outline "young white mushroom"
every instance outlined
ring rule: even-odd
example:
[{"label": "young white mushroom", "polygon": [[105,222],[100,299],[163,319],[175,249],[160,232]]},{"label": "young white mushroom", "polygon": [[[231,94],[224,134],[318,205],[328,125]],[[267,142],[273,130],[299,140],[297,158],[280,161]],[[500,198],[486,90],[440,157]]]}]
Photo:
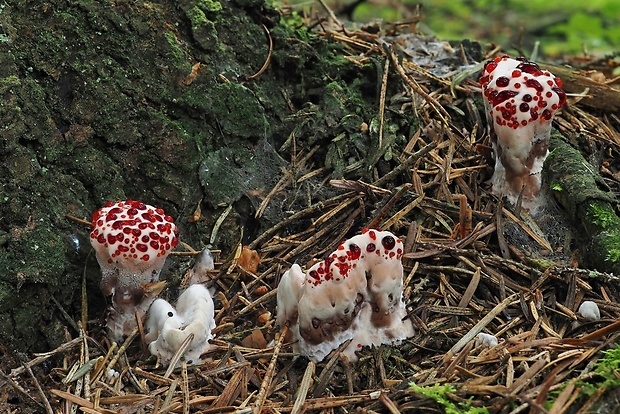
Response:
[{"label": "young white mushroom", "polygon": [[212,347],[207,340],[213,338],[211,331],[215,328],[214,313],[214,306],[211,294],[205,286],[196,284],[188,287],[178,298],[176,309],[163,299],[157,299],[150,308],[147,317],[146,326],[148,331],[145,338],[152,355],[160,357],[162,364],[167,365],[185,340],[193,333],[194,336],[184,355],[185,361],[189,364],[196,364],[201,361],[200,356]]},{"label": "young white mushroom", "polygon": [[352,361],[358,359],[354,352],[367,345],[392,344],[414,335],[411,321],[407,319],[405,305],[402,297],[403,271],[401,260],[403,243],[390,232],[365,229],[362,233],[344,242],[324,260],[311,267],[304,276],[299,266],[295,265],[283,275],[278,288],[278,322],[281,327],[288,322],[290,336],[299,352],[317,362],[346,341],[352,340],[343,353]]},{"label": "young white mushroom", "polygon": [[513,204],[523,192],[523,206],[534,211],[542,201],[538,197],[541,186],[541,170],[548,151],[549,141],[553,118],[556,111],[566,103],[566,96],[562,88],[562,81],[546,70],[542,70],[534,63],[522,58],[513,59],[503,55],[487,62],[479,80],[482,89],[487,118],[490,125],[491,140],[495,155],[495,170],[492,178],[493,192],[497,195],[506,195]]},{"label": "young white mushroom", "polygon": [[136,316],[142,317],[154,299],[145,294],[144,286],[157,280],[168,255],[178,243],[178,230],[171,217],[165,214],[163,210],[132,200],[109,202],[92,215],[90,239],[102,272],[101,288],[105,296],[112,296],[112,304],[108,318],[107,324],[117,341],[136,327]]},{"label": "young white mushroom", "polygon": [[205,248],[196,256],[196,260],[194,266],[189,271],[188,277],[188,281],[189,285],[206,283],[211,281],[212,276],[208,273],[214,269],[214,260],[212,255],[209,249]]},{"label": "young white mushroom", "polygon": [[483,345],[483,346],[491,348],[492,347],[498,345],[498,339],[494,335],[483,333],[482,332],[478,334],[475,342],[475,346]]},{"label": "young white mushroom", "polygon": [[601,319],[600,311],[598,306],[595,302],[591,301],[583,301],[578,310],[579,315],[588,320],[594,321]]}]

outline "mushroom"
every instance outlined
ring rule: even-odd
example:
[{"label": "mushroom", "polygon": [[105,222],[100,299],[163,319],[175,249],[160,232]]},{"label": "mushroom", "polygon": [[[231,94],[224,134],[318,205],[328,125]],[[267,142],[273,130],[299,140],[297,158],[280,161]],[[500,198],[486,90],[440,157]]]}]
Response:
[{"label": "mushroom", "polygon": [[495,156],[495,169],[492,180],[494,194],[507,196],[509,201],[515,203],[523,193],[523,207],[531,209],[533,213],[543,200],[538,197],[541,186],[540,172],[548,152],[549,141],[553,118],[556,111],[566,103],[566,95],[562,89],[562,81],[548,71],[540,69],[538,65],[522,57],[515,59],[502,55],[487,62],[479,79],[482,88],[486,114],[490,125],[490,134]]},{"label": "mushroom", "polygon": [[599,308],[596,303],[592,301],[586,300],[580,306],[578,310],[579,315],[587,320],[594,321],[599,320],[601,317]]},{"label": "mushroom", "polygon": [[147,332],[145,339],[152,355],[159,357],[163,365],[168,365],[184,341],[192,334],[195,335],[184,354],[185,361],[189,364],[196,364],[201,361],[200,356],[211,347],[208,340],[214,337],[211,332],[215,327],[214,314],[214,306],[211,294],[205,286],[200,284],[195,284],[188,287],[178,298],[176,310],[166,301],[162,299],[155,300],[148,312],[146,323]]},{"label": "mushroom", "polygon": [[476,338],[475,345],[476,346],[482,345],[482,346],[490,348],[495,346],[498,345],[498,339],[494,335],[488,334],[482,332],[478,334]]},{"label": "mushroom", "polygon": [[212,278],[209,272],[214,270],[214,259],[212,254],[208,248],[204,248],[196,257],[195,265],[189,270],[185,279],[187,279],[189,285],[211,282]]},{"label": "mushroom", "polygon": [[413,327],[406,315],[405,305],[402,296],[403,279],[402,254],[403,242],[390,232],[364,229],[361,234],[345,241],[324,260],[313,265],[304,275],[299,266],[295,264],[282,276],[277,293],[278,310],[277,321],[280,326],[289,325],[290,339],[297,342],[295,346],[298,351],[316,362],[323,360],[326,355],[346,341],[352,340],[343,353],[354,362],[357,358],[354,352],[367,345],[391,344],[413,335]]},{"label": "mushroom", "polygon": [[90,241],[95,250],[102,274],[101,287],[105,296],[112,296],[112,304],[107,324],[116,340],[122,339],[123,335],[128,335],[136,325],[136,316],[143,317],[154,298],[145,295],[144,286],[158,280],[160,272],[171,249],[178,244],[178,230],[171,217],[166,215],[163,210],[134,200],[107,203],[92,215]]}]

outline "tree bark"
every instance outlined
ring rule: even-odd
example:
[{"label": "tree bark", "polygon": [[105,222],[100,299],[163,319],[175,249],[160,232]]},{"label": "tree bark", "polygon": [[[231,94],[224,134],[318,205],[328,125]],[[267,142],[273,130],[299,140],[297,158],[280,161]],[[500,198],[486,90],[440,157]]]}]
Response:
[{"label": "tree bark", "polygon": [[572,219],[579,230],[582,256],[585,265],[603,272],[620,273],[620,220],[616,211],[617,200],[610,192],[603,180],[596,172],[594,167],[585,160],[581,153],[564,141],[559,133],[553,132],[550,143],[551,151],[545,162],[543,170],[543,179],[547,184],[553,197]]}]

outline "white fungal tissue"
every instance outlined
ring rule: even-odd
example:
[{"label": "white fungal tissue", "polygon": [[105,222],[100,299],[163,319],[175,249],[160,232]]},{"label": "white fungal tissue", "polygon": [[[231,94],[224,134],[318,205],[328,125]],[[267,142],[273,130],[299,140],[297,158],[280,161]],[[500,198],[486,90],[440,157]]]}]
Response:
[{"label": "white fungal tissue", "polygon": [[403,281],[403,270],[401,259],[403,252],[402,241],[388,231],[364,229],[362,233],[344,242],[324,260],[314,265],[304,274],[296,263],[283,275],[277,291],[278,323],[282,328],[287,323],[289,327],[287,340],[294,341],[296,350],[317,363],[347,340],[352,340],[343,353],[352,361],[357,360],[356,351],[367,345],[393,344],[414,335],[412,322],[406,318],[406,310],[402,295]]},{"label": "white fungal tissue", "polygon": [[580,306],[578,310],[579,315],[588,320],[598,320],[601,318],[600,311],[598,306],[595,302],[591,301],[584,301]]},{"label": "white fungal tissue", "polygon": [[214,315],[214,306],[211,294],[205,286],[196,284],[188,287],[178,298],[176,309],[166,301],[162,299],[155,300],[148,312],[146,323],[147,333],[145,338],[151,354],[159,357],[163,365],[169,365],[170,361],[182,344],[190,334],[195,334],[192,341],[184,354],[185,361],[189,364],[196,364],[201,362],[200,356],[212,347],[207,340],[213,338],[211,331],[215,328]]},{"label": "white fungal tissue", "polygon": [[479,333],[477,336],[476,340],[475,345],[476,346],[482,345],[490,348],[495,346],[498,345],[498,339],[494,335],[483,333]]}]

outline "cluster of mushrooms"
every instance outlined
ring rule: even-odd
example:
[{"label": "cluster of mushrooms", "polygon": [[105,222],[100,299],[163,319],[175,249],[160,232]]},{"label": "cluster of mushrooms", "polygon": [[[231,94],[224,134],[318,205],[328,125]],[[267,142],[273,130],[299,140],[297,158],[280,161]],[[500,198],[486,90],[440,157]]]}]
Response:
[{"label": "cluster of mushrooms", "polygon": [[[322,360],[333,350],[350,340],[343,352],[352,362],[357,359],[355,352],[363,347],[397,343],[412,336],[415,330],[407,315],[402,293],[403,288],[402,241],[391,232],[365,228],[362,233],[345,241],[332,253],[306,270],[295,264],[282,276],[277,292],[277,321],[296,351],[317,362]],[[209,340],[215,327],[212,294],[202,283],[205,279],[201,275],[213,268],[213,259],[207,254],[198,261],[188,287],[180,295],[175,306],[148,293],[148,287],[158,281],[160,272],[168,255],[178,243],[178,229],[171,217],[166,215],[163,210],[137,201],[129,200],[108,203],[93,214],[90,239],[102,271],[101,287],[105,295],[112,298],[107,326],[117,341],[136,327],[136,318],[145,318],[146,339],[150,352],[166,366],[184,341],[192,338],[185,351],[185,361],[199,364],[201,355],[209,349]],[[534,210],[540,205],[541,169],[548,152],[551,124],[555,113],[567,100],[560,79],[523,58],[512,59],[506,55],[487,61],[479,80],[482,90],[496,163],[492,181],[494,193],[514,203],[521,197],[524,207]],[[595,304],[585,302],[579,311],[587,319],[601,317]],[[480,334],[476,341],[486,346],[496,346],[497,338],[487,334]]]}]

